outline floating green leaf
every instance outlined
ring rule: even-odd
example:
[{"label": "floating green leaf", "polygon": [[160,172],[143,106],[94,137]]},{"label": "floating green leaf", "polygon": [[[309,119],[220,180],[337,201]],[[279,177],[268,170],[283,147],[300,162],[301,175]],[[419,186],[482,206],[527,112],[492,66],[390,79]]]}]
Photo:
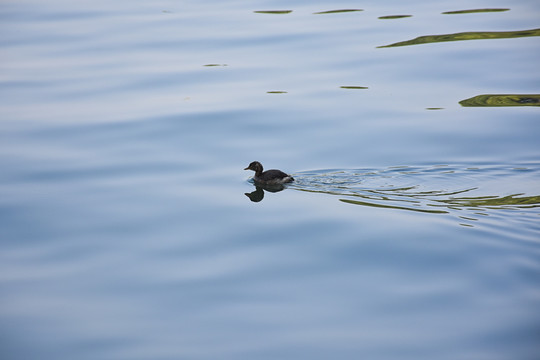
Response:
[{"label": "floating green leaf", "polygon": [[540,28],[536,29],[517,31],[495,32],[466,32],[450,34],[436,35],[421,36],[414,39],[395,43],[383,46],[378,46],[378,48],[382,48],[404,46],[451,41],[475,40],[492,39],[500,39],[524,37],[540,36]]},{"label": "floating green leaf", "polygon": [[511,9],[507,8],[485,8],[483,9],[473,9],[469,10],[449,11],[441,13],[443,14],[463,14],[474,13],[493,12],[499,12],[508,11]]},{"label": "floating green leaf", "polygon": [[363,9],[342,9],[338,10],[333,10],[318,12],[312,13],[315,14],[330,14],[339,13],[354,12],[363,11]]},{"label": "floating green leaf", "polygon": [[386,16],[381,16],[377,18],[379,19],[398,19],[403,18],[412,17],[412,15],[390,15]]},{"label": "floating green leaf", "polygon": [[467,99],[463,100],[459,102],[462,106],[467,107],[491,107],[514,106],[540,106],[540,94],[483,94],[485,95],[480,95]]},{"label": "floating green leaf", "polygon": [[267,14],[287,14],[292,12],[294,10],[263,10],[261,11],[254,11],[254,13]]}]

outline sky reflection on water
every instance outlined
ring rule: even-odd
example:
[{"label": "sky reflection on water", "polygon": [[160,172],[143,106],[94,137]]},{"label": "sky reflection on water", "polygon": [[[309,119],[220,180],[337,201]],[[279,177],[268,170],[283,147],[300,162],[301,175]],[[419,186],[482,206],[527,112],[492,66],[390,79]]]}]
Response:
[{"label": "sky reflection on water", "polygon": [[[296,359],[359,358],[382,359],[535,359],[540,350],[537,343],[540,263],[538,115],[537,37],[442,42],[387,48],[376,47],[434,34],[499,33],[538,28],[539,9],[533,1],[516,2],[509,11],[448,14],[442,12],[487,8],[486,4],[458,1],[361,3],[350,2],[267,2],[255,5],[249,2],[67,2],[5,2],[0,5],[2,59],[0,63],[0,300],[0,335],[3,359]],[[253,159],[293,174],[297,181],[280,192],[257,191],[242,168]],[[405,19],[379,20],[395,13],[414,15]],[[293,10],[282,14],[254,13],[264,10]],[[509,4],[495,1],[489,8],[507,8]]]}]

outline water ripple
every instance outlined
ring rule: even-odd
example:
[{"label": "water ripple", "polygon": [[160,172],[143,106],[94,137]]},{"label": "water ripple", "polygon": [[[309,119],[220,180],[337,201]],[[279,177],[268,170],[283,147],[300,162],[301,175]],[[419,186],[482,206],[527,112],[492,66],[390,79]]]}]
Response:
[{"label": "water ripple", "polygon": [[485,215],[492,211],[511,210],[529,211],[539,214],[540,200],[540,164],[529,164],[516,166],[493,165],[489,166],[448,165],[395,167],[383,169],[334,170],[322,170],[302,172],[293,175],[297,181],[289,187],[304,192],[318,193],[338,196],[339,200],[347,204],[439,214],[459,214],[460,218],[475,221],[479,219],[479,215]]}]

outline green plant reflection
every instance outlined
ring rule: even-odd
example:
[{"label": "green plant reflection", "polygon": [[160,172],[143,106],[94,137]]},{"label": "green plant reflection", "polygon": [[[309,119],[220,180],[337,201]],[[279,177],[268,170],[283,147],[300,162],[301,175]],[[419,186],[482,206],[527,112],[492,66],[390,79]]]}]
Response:
[{"label": "green plant reflection", "polygon": [[357,89],[357,90],[360,89],[368,89],[368,87],[362,86],[340,86],[340,88],[345,89],[354,89],[352,90]]},{"label": "green plant reflection", "polygon": [[378,48],[383,48],[404,46],[424,44],[433,43],[455,41],[473,40],[494,39],[502,39],[537,36],[540,36],[540,28],[536,29],[517,31],[493,32],[465,32],[449,34],[421,36],[411,40],[404,41],[382,46],[378,46]]},{"label": "green plant reflection", "polygon": [[460,101],[459,104],[465,107],[496,107],[519,106],[540,106],[540,94],[486,94],[482,95],[478,95],[474,97]]},{"label": "green plant reflection", "polygon": [[508,8],[485,8],[483,9],[476,9],[464,10],[452,11],[442,12],[442,14],[466,14],[475,13],[494,12],[502,12],[511,10]]},{"label": "green plant reflection", "polygon": [[412,15],[389,15],[387,16],[381,16],[377,18],[379,19],[398,19],[412,17]]},{"label": "green plant reflection", "polygon": [[420,207],[422,202],[413,200],[415,197],[407,201],[410,206],[389,205],[378,202],[383,201],[396,201],[389,197],[380,197],[358,196],[366,200],[339,199],[340,201],[351,204],[383,208],[395,209],[437,214],[449,213],[452,210],[462,210],[474,208],[475,210],[488,209],[520,209],[540,207],[540,196],[529,196],[519,197],[523,194],[516,194],[503,197],[492,196],[472,197],[467,197],[431,200],[434,202],[425,205],[431,208],[424,208]]},{"label": "green plant reflection", "polygon": [[312,13],[315,14],[332,14],[339,13],[356,12],[363,11],[363,9],[342,9],[338,10],[333,10],[318,12]]},{"label": "green plant reflection", "polygon": [[418,212],[431,213],[435,214],[448,213],[447,211],[441,210],[433,210],[425,209],[410,207],[405,207],[392,205],[388,205],[373,203],[365,201],[354,200],[346,199],[338,199],[343,202],[351,204],[358,205],[373,207],[384,208],[391,209],[406,210]]},{"label": "green plant reflection", "polygon": [[292,12],[294,10],[261,10],[259,11],[254,11],[254,13],[265,14],[288,14]]}]

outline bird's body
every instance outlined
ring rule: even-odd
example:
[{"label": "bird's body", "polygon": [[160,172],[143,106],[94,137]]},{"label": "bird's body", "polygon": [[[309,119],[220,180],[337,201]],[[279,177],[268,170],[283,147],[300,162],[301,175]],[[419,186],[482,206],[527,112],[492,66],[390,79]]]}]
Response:
[{"label": "bird's body", "polygon": [[279,170],[274,169],[263,171],[263,165],[259,162],[255,161],[250,163],[248,167],[243,170],[251,170],[255,171],[254,181],[260,184],[267,185],[274,185],[288,183],[294,181],[293,177]]}]

